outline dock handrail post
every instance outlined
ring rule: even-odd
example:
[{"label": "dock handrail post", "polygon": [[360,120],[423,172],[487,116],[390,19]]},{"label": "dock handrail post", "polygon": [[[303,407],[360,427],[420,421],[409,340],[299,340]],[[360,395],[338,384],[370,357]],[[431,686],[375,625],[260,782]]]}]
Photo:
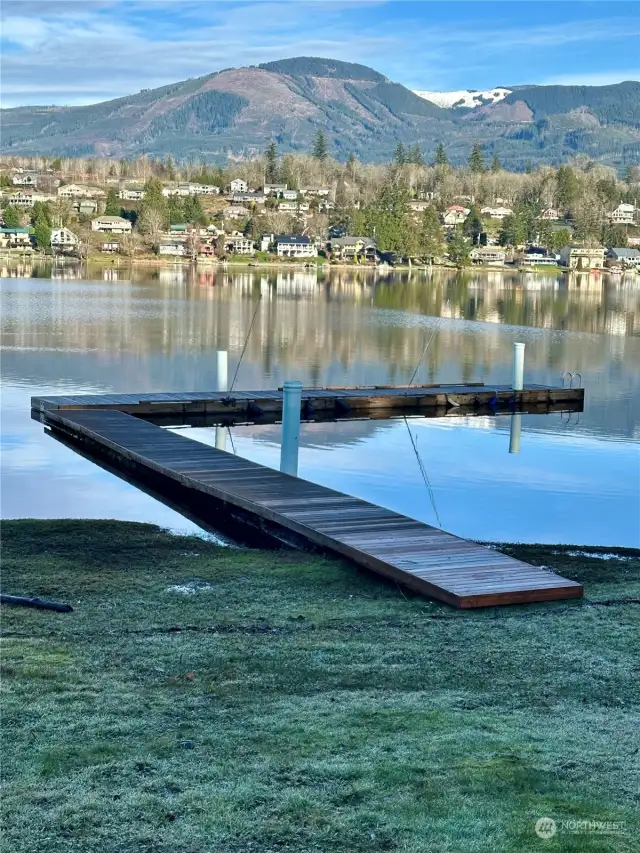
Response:
[{"label": "dock handrail post", "polygon": [[280,470],[284,473],[297,477],[298,465],[299,435],[300,431],[302,382],[295,380],[283,382],[282,432]]},{"label": "dock handrail post", "polygon": [[[228,391],[228,353],[224,350],[216,350],[216,391]],[[226,451],[226,427],[218,425],[215,430],[215,445],[216,449]]]},{"label": "dock handrail post", "polygon": [[513,364],[513,371],[512,390],[517,391],[522,391],[524,384],[524,357],[525,343],[514,343]]},{"label": "dock handrail post", "polygon": [[516,413],[511,416],[510,433],[509,454],[515,454],[520,453],[520,446],[522,422],[522,413]]}]

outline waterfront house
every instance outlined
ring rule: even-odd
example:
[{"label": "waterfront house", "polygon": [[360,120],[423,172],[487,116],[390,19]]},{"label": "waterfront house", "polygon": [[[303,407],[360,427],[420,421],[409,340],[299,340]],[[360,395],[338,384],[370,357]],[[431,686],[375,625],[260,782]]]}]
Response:
[{"label": "waterfront house", "polygon": [[452,205],[447,208],[443,216],[443,222],[446,227],[454,227],[463,223],[466,219],[470,212],[470,209],[459,205]]},{"label": "waterfront house", "polygon": [[586,271],[602,269],[604,265],[604,259],[605,251],[603,247],[587,247],[579,245],[568,245],[563,248],[560,253],[560,264],[574,271]]},{"label": "waterfront house", "polygon": [[513,211],[512,209],[505,206],[492,207],[488,206],[481,209],[481,215],[496,220],[503,220],[508,216],[512,215]]},{"label": "waterfront house", "polygon": [[143,199],[145,194],[142,188],[131,187],[127,188],[126,187],[119,190],[118,197],[123,200],[138,201]]},{"label": "waterfront house", "polygon": [[72,251],[78,248],[80,243],[78,236],[67,227],[53,228],[51,234],[51,245],[52,249],[62,251]]},{"label": "waterfront house", "polygon": [[168,256],[183,257],[187,255],[187,247],[185,241],[175,240],[163,240],[158,245],[158,255]]},{"label": "waterfront house", "polygon": [[99,247],[101,252],[106,253],[114,253],[119,251],[120,246],[119,242],[113,241],[108,242],[103,242]]},{"label": "waterfront house", "polygon": [[225,250],[230,253],[236,255],[253,256],[255,253],[254,241],[240,234],[236,234],[226,238],[224,244]]},{"label": "waterfront house", "polygon": [[40,179],[40,177],[36,172],[30,171],[22,171],[12,175],[11,181],[14,186],[20,186],[29,188],[33,188],[37,186]]},{"label": "waterfront house", "polygon": [[559,211],[551,207],[542,210],[539,218],[543,220],[550,221],[556,221],[560,219],[560,215]]},{"label": "waterfront house", "polygon": [[5,249],[16,249],[31,250],[31,242],[29,229],[21,227],[0,227],[0,248]]},{"label": "waterfront house", "polygon": [[247,192],[249,188],[246,181],[238,178],[236,178],[230,182],[229,188],[231,193],[240,192]]},{"label": "waterfront house", "polygon": [[474,248],[471,252],[471,259],[474,264],[493,266],[500,266],[504,265],[506,258],[506,252],[498,247],[491,247],[487,246]]},{"label": "waterfront house", "polygon": [[640,270],[640,250],[633,248],[621,248],[610,248],[607,253],[607,260],[618,264],[625,268],[630,268]]},{"label": "waterfront house", "polygon": [[342,237],[332,238],[328,244],[328,248],[332,255],[342,260],[349,261],[362,257],[366,260],[375,261],[377,254],[377,245],[375,241],[370,238],[346,235]]},{"label": "waterfront house", "polygon": [[310,237],[305,235],[280,235],[275,238],[276,252],[279,257],[310,258],[316,256],[316,249],[314,244]]},{"label": "waterfront house", "polygon": [[635,222],[635,217],[636,209],[634,205],[626,203],[621,203],[616,209],[609,214],[609,220],[610,224],[627,225],[633,225]]},{"label": "waterfront house", "polygon": [[119,216],[109,216],[103,215],[91,221],[92,231],[104,233],[130,233],[132,229],[132,225],[130,221]]},{"label": "waterfront house", "polygon": [[558,259],[554,256],[541,255],[537,254],[525,253],[525,255],[517,261],[517,265],[525,267],[536,267],[551,266],[556,267],[558,264]]},{"label": "waterfront house", "polygon": [[226,219],[243,219],[249,217],[250,213],[249,209],[242,205],[231,204],[222,211],[222,216]]}]

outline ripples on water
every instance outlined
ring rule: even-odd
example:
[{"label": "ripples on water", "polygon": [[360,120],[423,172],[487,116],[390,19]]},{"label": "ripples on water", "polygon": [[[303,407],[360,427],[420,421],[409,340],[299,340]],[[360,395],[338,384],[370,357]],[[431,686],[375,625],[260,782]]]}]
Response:
[{"label": "ripples on water", "polygon": [[[361,270],[333,272],[326,277],[303,271],[196,272],[178,266],[152,270],[5,268],[2,286],[2,511],[5,516],[91,516],[151,521],[179,529],[191,529],[190,522],[49,438],[28,413],[31,394],[201,390],[213,387],[216,349],[227,349],[232,377],[259,295],[261,303],[238,376],[237,388],[275,387],[290,377],[310,385],[407,383],[432,332],[434,336],[415,381],[508,383],[513,341],[526,342],[526,380],[553,385],[565,370],[580,371],[587,391],[586,411],[580,415],[524,416],[520,455],[508,454],[510,418],[414,419],[409,423],[431,483],[435,506],[446,530],[469,537],[637,546],[640,539],[640,278],[616,283],[605,277],[555,278],[487,272],[377,275]],[[358,421],[303,426],[300,475],[433,523],[436,516],[403,421]],[[278,467],[279,427],[233,428],[234,448],[239,454]],[[213,430],[191,430],[192,438],[213,443]]]}]

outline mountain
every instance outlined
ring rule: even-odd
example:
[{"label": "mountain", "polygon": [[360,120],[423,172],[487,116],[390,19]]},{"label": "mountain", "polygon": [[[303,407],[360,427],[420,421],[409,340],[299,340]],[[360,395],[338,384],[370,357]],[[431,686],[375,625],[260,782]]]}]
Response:
[{"label": "mountain", "polygon": [[418,143],[429,159],[439,141],[443,141],[452,163],[465,161],[474,140],[482,142],[488,156],[498,155],[506,168],[519,169],[536,162],[557,163],[581,152],[598,161],[619,165],[637,161],[640,153],[640,82],[628,82],[602,87],[523,86],[478,92],[471,90],[456,93],[414,92],[366,66],[329,59],[298,57],[249,67],[230,69],[94,105],[75,107],[37,106],[1,110],[3,132],[0,153],[124,157],[142,154],[223,161],[229,157],[249,157],[261,152],[272,139],[282,152],[308,152],[318,128],[323,128],[332,154],[343,161],[352,152],[364,161],[389,160],[399,142],[409,146]]},{"label": "mountain", "polygon": [[474,90],[460,90],[443,92],[414,90],[414,94],[441,107],[448,108],[464,108],[473,109],[477,107],[503,100],[512,90],[499,87],[494,89],[482,91]]}]

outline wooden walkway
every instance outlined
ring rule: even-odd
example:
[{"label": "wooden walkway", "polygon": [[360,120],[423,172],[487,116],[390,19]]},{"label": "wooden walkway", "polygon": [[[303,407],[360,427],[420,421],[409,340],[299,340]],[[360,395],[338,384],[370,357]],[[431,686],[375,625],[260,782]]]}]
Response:
[{"label": "wooden walkway", "polygon": [[[313,420],[317,417],[347,417],[388,416],[392,411],[398,414],[412,414],[463,407],[504,411],[546,407],[550,410],[559,405],[582,411],[585,390],[528,384],[522,391],[514,392],[509,386],[501,385],[486,386],[479,383],[462,385],[390,386],[372,386],[316,388],[306,388],[302,390],[303,420]],[[264,416],[279,416],[282,411],[282,390],[276,389],[251,391],[126,394],[32,397],[32,409],[38,411],[92,409],[114,410],[149,418],[166,415],[203,415],[254,422]]]},{"label": "wooden walkway", "polygon": [[[76,409],[51,406],[40,414],[40,421],[89,447],[97,448],[139,470],[151,471],[165,483],[168,492],[172,481],[215,498],[222,507],[238,508],[258,530],[266,524],[282,541],[291,542],[291,538],[338,553],[375,572],[394,579],[412,589],[459,608],[468,608],[581,597],[584,589],[579,584],[399,514],[348,495],[288,475],[168,431],[123,412],[94,408]],[[67,398],[85,402],[85,398]],[[170,395],[183,399],[186,395]]]}]

